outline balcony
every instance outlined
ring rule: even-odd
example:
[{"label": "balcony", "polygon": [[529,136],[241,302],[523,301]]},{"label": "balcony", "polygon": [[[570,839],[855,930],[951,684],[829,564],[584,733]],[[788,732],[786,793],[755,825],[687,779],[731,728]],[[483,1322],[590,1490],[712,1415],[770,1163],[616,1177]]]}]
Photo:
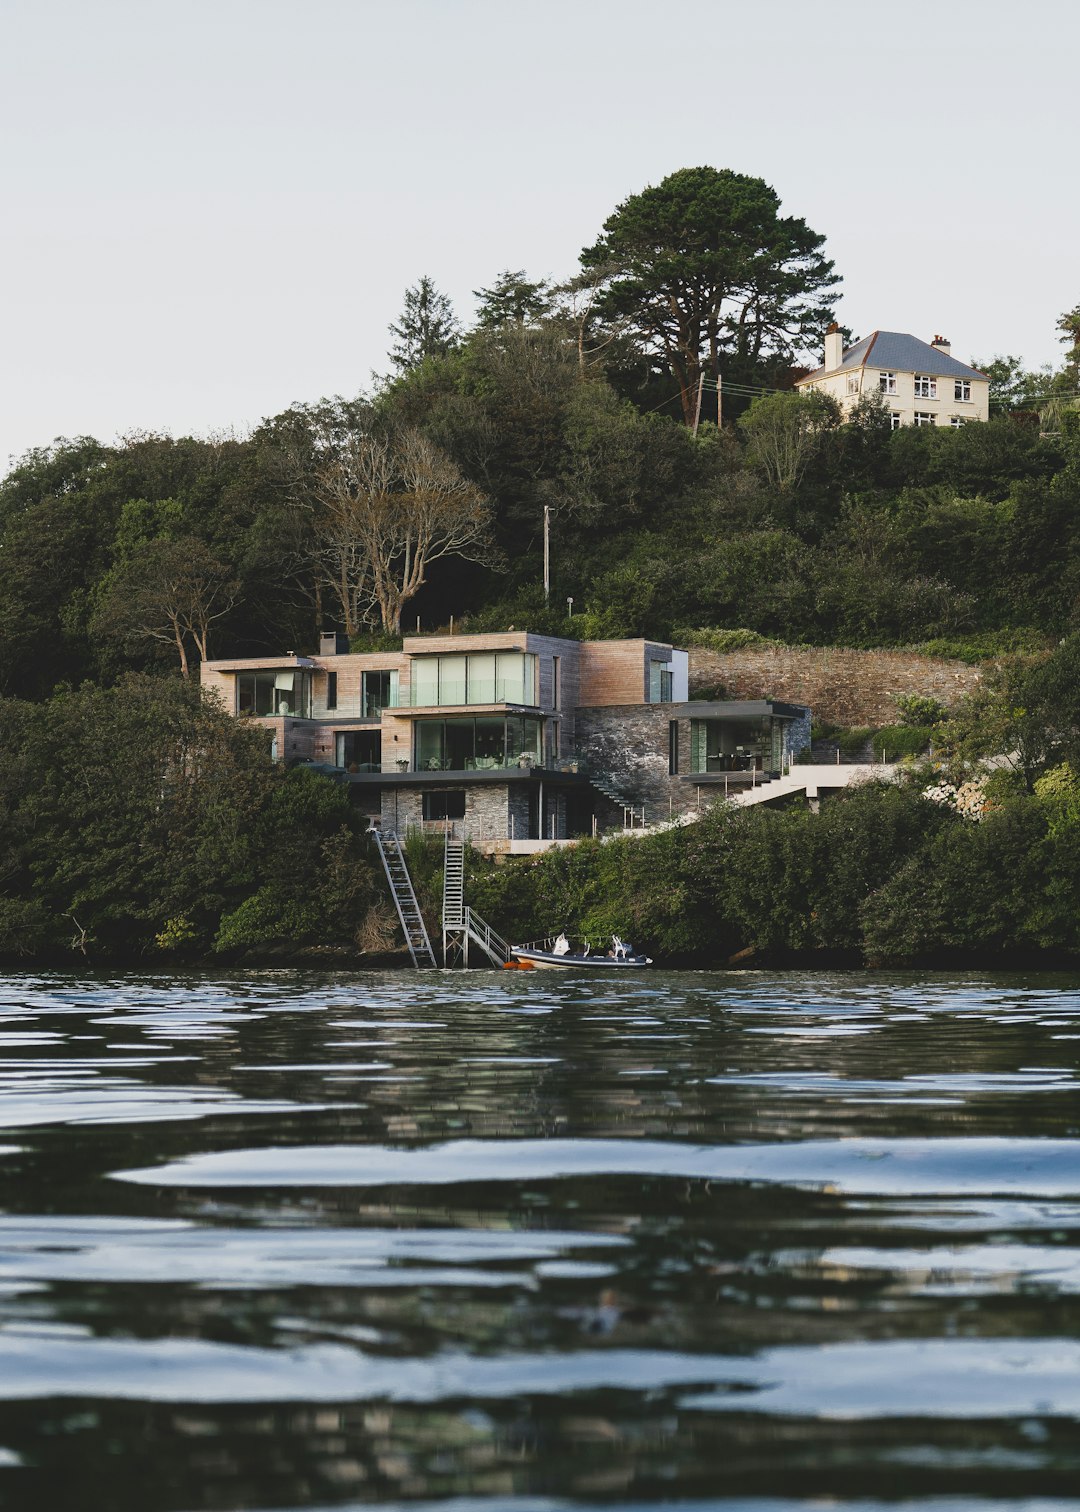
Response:
[{"label": "balcony", "polygon": [[437,690],[424,683],[411,685],[409,701],[411,707],[436,708],[482,706],[495,706],[503,704],[532,707],[537,707],[533,696],[528,696],[520,678],[483,680],[472,677],[469,681],[449,682],[443,678]]}]

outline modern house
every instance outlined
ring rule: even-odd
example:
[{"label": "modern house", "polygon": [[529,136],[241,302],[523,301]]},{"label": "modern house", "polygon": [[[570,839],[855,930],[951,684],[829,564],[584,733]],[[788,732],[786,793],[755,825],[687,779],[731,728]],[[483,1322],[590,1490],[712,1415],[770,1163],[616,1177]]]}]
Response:
[{"label": "modern house", "polygon": [[374,820],[395,831],[452,820],[473,842],[494,849],[519,849],[634,824],[649,825],[698,810],[703,802],[774,778],[809,744],[809,710],[772,701],[703,703],[688,699],[688,654],[670,645],[643,640],[579,641],[512,631],[500,634],[406,637],[401,652],[351,654],[344,636],[323,635],[318,655],[207,661],[201,668],[202,686],[216,691],[232,713],[264,724],[275,756],[288,763],[310,762],[349,785],[351,799]]},{"label": "modern house", "polygon": [[840,329],[834,323],[825,336],[824,365],[799,380],[796,387],[804,391],[816,390],[834,396],[846,415],[865,393],[880,393],[889,406],[894,430],[902,425],[958,427],[973,421],[987,421],[989,413],[989,380],[985,374],[951,356],[949,341],[937,335],[930,344],[906,333],[878,331],[845,349]]}]

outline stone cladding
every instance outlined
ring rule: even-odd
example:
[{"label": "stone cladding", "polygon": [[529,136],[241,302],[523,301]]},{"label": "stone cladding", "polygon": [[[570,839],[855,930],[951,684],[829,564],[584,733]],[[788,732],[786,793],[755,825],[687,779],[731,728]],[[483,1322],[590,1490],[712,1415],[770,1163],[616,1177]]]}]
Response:
[{"label": "stone cladding", "polygon": [[897,695],[931,696],[950,708],[982,682],[982,669],[961,662],[936,659],[910,652],[824,648],[777,648],[748,648],[726,653],[692,647],[689,654],[689,677],[691,696],[716,687],[722,690],[715,696],[742,699],[768,698],[808,705],[816,720],[844,727],[883,727],[901,721],[895,701]]}]

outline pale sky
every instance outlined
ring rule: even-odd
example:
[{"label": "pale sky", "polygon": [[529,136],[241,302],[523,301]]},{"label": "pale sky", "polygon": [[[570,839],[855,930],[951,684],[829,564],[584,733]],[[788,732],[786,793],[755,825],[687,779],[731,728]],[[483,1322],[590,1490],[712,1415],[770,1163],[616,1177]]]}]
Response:
[{"label": "pale sky", "polygon": [[388,330],[407,287],[427,272],[467,319],[473,295],[507,267],[565,277],[619,201],[681,167],[708,164],[762,177],[819,233],[844,280],[839,317],[861,335],[875,328],[948,335],[961,359],[1013,352],[1032,366],[1062,361],[1053,322],[1080,301],[1080,194],[1078,188],[1080,5],[1074,0],[906,0],[899,6],[856,0],[687,0],[665,5],[633,0],[85,0],[0,0],[0,291],[0,464],[59,435],[241,431],[294,402],[357,392],[387,367]]}]

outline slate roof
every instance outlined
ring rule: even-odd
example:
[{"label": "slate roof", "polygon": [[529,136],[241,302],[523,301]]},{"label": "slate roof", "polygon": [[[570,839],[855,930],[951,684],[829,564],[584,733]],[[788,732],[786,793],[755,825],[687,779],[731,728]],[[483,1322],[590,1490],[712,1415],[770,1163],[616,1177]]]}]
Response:
[{"label": "slate roof", "polygon": [[799,381],[804,383],[822,376],[828,371],[856,370],[868,366],[885,371],[910,372],[935,376],[987,380],[985,374],[941,351],[911,334],[885,331],[876,331],[845,350],[839,369],[831,370],[820,367]]}]

